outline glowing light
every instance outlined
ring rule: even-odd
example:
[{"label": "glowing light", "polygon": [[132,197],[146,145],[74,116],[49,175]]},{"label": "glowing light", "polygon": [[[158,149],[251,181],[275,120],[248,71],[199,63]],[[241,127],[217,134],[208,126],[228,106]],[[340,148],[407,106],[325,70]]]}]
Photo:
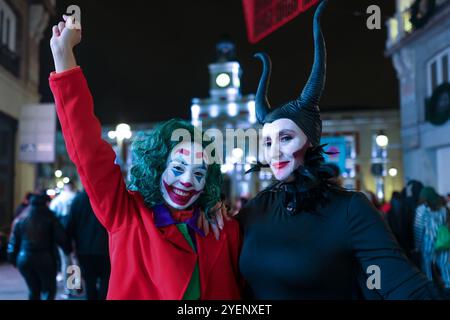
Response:
[{"label": "glowing light", "polygon": [[63,183],[66,184],[68,184],[70,182],[70,178],[66,177],[63,179]]},{"label": "glowing light", "polygon": [[221,165],[221,172],[224,174],[230,172],[232,172],[234,169],[234,165],[230,163],[226,163],[226,164]]},{"label": "glowing light", "polygon": [[46,192],[47,195],[51,197],[55,196],[56,195],[56,191],[53,189],[48,189]]},{"label": "glowing light", "polygon": [[61,170],[56,170],[54,174],[55,174],[55,177],[60,178],[63,174]]},{"label": "glowing light", "polygon": [[219,109],[217,105],[212,105],[210,108],[210,109],[209,113],[212,118],[214,118],[218,117],[219,113]]},{"label": "glowing light", "polygon": [[378,191],[377,195],[378,199],[383,199],[384,197],[384,192],[382,191]]},{"label": "glowing light", "polygon": [[114,131],[109,131],[108,133],[108,137],[111,139],[115,139],[116,137],[116,132]]},{"label": "glowing light", "polygon": [[381,134],[376,137],[376,142],[379,147],[384,148],[388,146],[389,140],[387,136],[383,134]]},{"label": "glowing light", "polygon": [[256,115],[255,102],[253,101],[251,101],[247,104],[249,116],[249,122],[252,123],[256,123],[257,119],[256,120]]},{"label": "glowing light", "polygon": [[244,151],[242,149],[238,148],[237,148],[233,150],[232,153],[233,158],[239,159],[238,160],[242,158],[244,154]]},{"label": "glowing light", "polygon": [[403,27],[406,33],[407,32],[411,32],[413,30],[413,26],[411,22],[411,13],[409,11],[402,13],[403,23]]},{"label": "glowing light", "polygon": [[201,110],[200,106],[196,104],[195,104],[191,106],[191,112],[192,118],[193,120],[197,120],[199,117]]},{"label": "glowing light", "polygon": [[117,139],[122,140],[126,139],[130,139],[132,135],[131,129],[129,125],[127,124],[121,123],[123,124],[119,124],[116,128],[115,134]]},{"label": "glowing light", "polygon": [[246,162],[252,164],[252,163],[256,163],[257,161],[256,157],[252,156],[248,156],[246,159]]},{"label": "glowing light", "polygon": [[388,170],[390,176],[392,177],[396,177],[398,174],[398,170],[395,168],[390,168],[389,171]]},{"label": "glowing light", "polygon": [[58,183],[57,181],[57,186],[59,189],[63,189],[64,187],[64,182],[60,181]]},{"label": "glowing light", "polygon": [[399,34],[398,25],[398,21],[395,19],[390,19],[389,22],[390,26],[389,30],[391,41],[395,41],[397,38]]},{"label": "glowing light", "polygon": [[230,85],[231,81],[231,79],[229,75],[225,73],[220,73],[216,78],[216,83],[218,87],[224,88]]},{"label": "glowing light", "polygon": [[232,117],[236,116],[238,113],[238,107],[236,103],[232,103],[228,104],[228,115]]}]

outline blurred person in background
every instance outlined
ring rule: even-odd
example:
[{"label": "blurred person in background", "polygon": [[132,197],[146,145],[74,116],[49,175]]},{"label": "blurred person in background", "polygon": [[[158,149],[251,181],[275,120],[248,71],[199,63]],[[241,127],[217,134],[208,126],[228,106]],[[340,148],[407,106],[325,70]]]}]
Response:
[{"label": "blurred person in background", "polygon": [[73,240],[75,247],[74,251],[80,264],[82,272],[82,276],[85,282],[86,296],[87,300],[106,300],[110,271],[110,262],[108,248],[108,235],[106,230],[100,223],[94,213],[92,208],[86,191],[83,191],[74,198],[68,215],[66,229],[69,239]]},{"label": "blurred person in background", "polygon": [[389,204],[389,208],[387,209],[385,218],[388,223],[390,228],[397,240],[398,242],[398,236],[401,232],[401,226],[399,223],[401,219],[401,207],[402,197],[400,192],[396,191],[395,190],[392,194],[391,200]]},{"label": "blurred person in background", "polygon": [[14,214],[14,218],[17,218],[24,210],[24,209],[28,207],[30,199],[32,195],[31,191],[30,193],[29,191],[25,196],[22,201],[17,208]]},{"label": "blurred person in background", "polygon": [[52,210],[63,225],[66,224],[67,217],[73,200],[77,194],[75,185],[71,180],[69,183],[65,184],[63,190],[51,201],[50,206],[50,210]]},{"label": "blurred person in background", "polygon": [[381,207],[381,211],[386,215],[391,212],[393,204],[396,205],[396,209],[399,210],[400,208],[401,197],[401,193],[397,191],[394,191],[391,196],[391,200],[389,201],[384,201],[384,202]]},{"label": "blurred person in background", "polygon": [[419,205],[419,195],[424,186],[421,182],[414,180],[410,180],[401,192],[401,213],[398,217],[396,222],[399,227],[398,227],[396,235],[398,242],[412,262],[414,262],[419,268],[421,265],[421,257],[418,253],[418,248],[415,247],[414,232],[414,222],[416,214],[416,210]]},{"label": "blurred person in background", "polygon": [[48,207],[49,197],[43,193],[38,195],[32,195],[30,199],[30,206],[13,222],[13,227],[8,246],[8,261],[18,268],[25,280],[29,290],[29,300],[54,300],[56,293],[56,275],[57,271],[56,266],[55,245],[60,246],[66,254],[70,252],[71,248],[69,241],[62,226],[53,213]]},{"label": "blurred person in background", "polygon": [[433,268],[435,264],[439,270],[440,276],[440,281],[446,290],[450,290],[450,273],[449,254],[450,248],[440,248],[437,246],[438,234],[440,231],[440,227],[444,226],[448,228],[448,211],[440,196],[432,187],[424,187],[421,191],[419,197],[420,206],[417,208],[416,213],[414,227],[415,245],[421,255],[422,268],[429,280],[438,280],[433,275]]},{"label": "blurred person in background", "polygon": [[[67,219],[68,215],[72,202],[76,195],[76,190],[75,185],[71,180],[69,183],[65,184],[63,190],[52,200],[50,204],[50,208],[55,214],[58,219],[64,227],[67,223]],[[75,263],[74,262],[70,254],[65,254],[63,250],[59,249],[60,272],[57,279],[65,284],[67,283],[67,267]],[[70,290],[64,285],[64,292],[62,296],[64,298],[68,298],[75,295],[75,292]]]}]

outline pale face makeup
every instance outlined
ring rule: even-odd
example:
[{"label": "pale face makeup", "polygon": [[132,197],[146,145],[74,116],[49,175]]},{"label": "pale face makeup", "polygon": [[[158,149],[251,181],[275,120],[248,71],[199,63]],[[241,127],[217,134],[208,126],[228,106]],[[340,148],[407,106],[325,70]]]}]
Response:
[{"label": "pale face makeup", "polygon": [[163,198],[168,206],[178,210],[183,210],[191,206],[200,196],[204,189],[206,182],[207,166],[204,157],[203,147],[197,143],[193,143],[183,142],[174,148],[168,158],[166,168],[161,177],[161,184],[160,186]]},{"label": "pale face makeup", "polygon": [[264,125],[262,133],[264,153],[265,159],[269,165],[276,179],[280,181],[286,181],[290,179],[293,173],[303,162],[305,152],[310,145],[306,136],[300,128],[290,119],[277,119],[279,120]]}]

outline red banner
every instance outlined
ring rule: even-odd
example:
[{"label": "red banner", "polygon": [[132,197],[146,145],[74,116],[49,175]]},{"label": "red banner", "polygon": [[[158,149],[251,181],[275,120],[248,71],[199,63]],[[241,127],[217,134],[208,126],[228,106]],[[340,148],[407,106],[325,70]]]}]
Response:
[{"label": "red banner", "polygon": [[254,44],[262,39],[303,12],[307,10],[312,6],[319,2],[319,0],[243,0],[244,13],[247,26],[247,32],[249,41]]}]

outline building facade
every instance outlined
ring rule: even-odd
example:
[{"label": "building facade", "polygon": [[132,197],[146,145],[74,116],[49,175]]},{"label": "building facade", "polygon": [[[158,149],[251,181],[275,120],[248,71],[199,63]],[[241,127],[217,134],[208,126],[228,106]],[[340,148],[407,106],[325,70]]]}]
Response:
[{"label": "building facade", "polygon": [[448,161],[450,154],[450,102],[449,78],[450,72],[449,66],[450,52],[450,0],[397,0],[397,14],[388,21],[389,35],[386,47],[386,52],[391,58],[395,67],[400,84],[401,124],[401,134],[404,158],[404,176],[407,180],[416,179],[427,185],[435,187],[438,192],[444,195],[450,193],[450,172]]},{"label": "building facade", "polygon": [[339,155],[334,158],[327,158],[328,162],[335,163],[341,170],[344,185],[347,189],[372,192],[380,201],[389,200],[393,191],[400,191],[403,187],[403,169],[400,130],[400,116],[398,110],[361,107],[362,108],[349,107],[336,109],[329,108],[322,112],[323,128],[322,144],[328,144],[327,151],[338,151]]},{"label": "building facade", "polygon": [[55,0],[30,1],[26,0],[0,0],[0,228],[8,226],[11,220],[14,208],[26,192],[35,190],[36,166],[19,162],[17,158],[18,151],[17,140],[17,129],[22,106],[38,103],[40,99],[38,91],[39,75],[39,47],[44,31],[48,26],[49,18],[55,8]]}]

